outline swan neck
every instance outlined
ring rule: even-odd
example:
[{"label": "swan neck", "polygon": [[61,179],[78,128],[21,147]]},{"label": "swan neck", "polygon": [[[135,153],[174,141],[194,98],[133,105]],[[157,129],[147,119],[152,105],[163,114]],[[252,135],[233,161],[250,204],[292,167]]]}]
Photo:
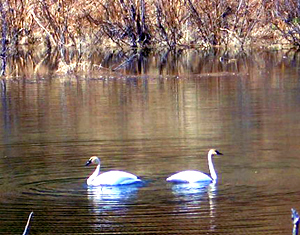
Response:
[{"label": "swan neck", "polygon": [[87,182],[88,184],[92,182],[100,173],[100,163],[99,163],[96,168],[92,175],[88,178]]},{"label": "swan neck", "polygon": [[211,177],[213,180],[213,181],[217,181],[217,175],[215,170],[214,167],[212,159],[212,154],[208,154],[208,161],[209,169]]}]

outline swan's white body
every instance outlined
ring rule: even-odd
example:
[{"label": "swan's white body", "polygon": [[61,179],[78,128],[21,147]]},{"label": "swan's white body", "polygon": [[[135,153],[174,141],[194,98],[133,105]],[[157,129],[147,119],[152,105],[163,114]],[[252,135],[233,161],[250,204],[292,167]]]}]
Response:
[{"label": "swan's white body", "polygon": [[223,154],[214,149],[211,149],[208,153],[208,166],[209,164],[210,175],[204,173],[199,171],[191,170],[182,171],[178,173],[172,175],[166,179],[167,181],[181,183],[192,183],[211,182],[216,182],[217,180],[217,176],[212,160],[212,156],[216,154],[218,155],[222,155]]},{"label": "swan's white body", "polygon": [[141,181],[138,177],[130,173],[122,171],[114,170],[103,173],[100,174],[100,160],[98,157],[94,156],[89,159],[89,161],[85,164],[88,165],[92,163],[98,164],[95,170],[91,176],[87,179],[87,185],[91,186],[112,185],[123,185],[136,183]]}]

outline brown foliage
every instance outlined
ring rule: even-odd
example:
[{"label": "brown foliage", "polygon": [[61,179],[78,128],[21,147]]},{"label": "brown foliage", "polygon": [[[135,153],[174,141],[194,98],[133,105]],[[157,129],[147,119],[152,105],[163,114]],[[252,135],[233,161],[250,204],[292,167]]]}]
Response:
[{"label": "brown foliage", "polygon": [[[271,30],[271,21],[283,35],[296,43],[298,36],[298,22],[299,8],[296,0],[278,0],[274,1],[266,0],[242,0],[238,1],[222,0],[211,1],[207,0],[133,0],[87,0],[83,1],[65,0],[16,0],[14,1],[6,1],[6,19],[8,27],[7,39],[14,45],[27,43],[50,42],[52,46],[104,45],[109,46],[113,44],[123,48],[128,46],[142,48],[152,46],[166,46],[170,48],[181,46],[206,46],[238,44],[242,46],[250,44],[254,36],[257,40],[257,32],[268,24]],[[292,29],[296,36],[287,31]],[[259,35],[265,37],[268,35]]]},{"label": "brown foliage", "polygon": [[[5,60],[7,51],[11,54],[18,54],[18,45],[28,45],[49,52],[55,48],[60,52],[60,63],[70,66],[72,58],[76,57],[79,62],[83,59],[83,55],[93,46],[102,47],[115,47],[123,49],[130,48],[136,50],[142,50],[159,47],[170,50],[189,47],[208,48],[215,46],[233,47],[241,49],[268,38],[268,44],[286,42],[299,47],[300,43],[300,7],[297,0],[241,0],[237,1],[227,0],[112,0],[18,0],[11,1],[3,0],[1,4],[1,10],[2,62],[1,69],[3,74],[5,70]],[[66,51],[71,47],[77,52],[75,57]],[[128,57],[128,61],[137,55],[133,53]]]}]

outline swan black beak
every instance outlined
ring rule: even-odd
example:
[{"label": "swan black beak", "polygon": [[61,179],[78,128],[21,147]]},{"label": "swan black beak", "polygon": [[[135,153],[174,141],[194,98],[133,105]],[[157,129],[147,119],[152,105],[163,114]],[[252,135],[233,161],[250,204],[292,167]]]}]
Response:
[{"label": "swan black beak", "polygon": [[216,154],[219,155],[223,155],[221,152],[217,151],[216,150]]},{"label": "swan black beak", "polygon": [[91,164],[93,162],[90,160],[86,162],[85,166],[87,166]]}]

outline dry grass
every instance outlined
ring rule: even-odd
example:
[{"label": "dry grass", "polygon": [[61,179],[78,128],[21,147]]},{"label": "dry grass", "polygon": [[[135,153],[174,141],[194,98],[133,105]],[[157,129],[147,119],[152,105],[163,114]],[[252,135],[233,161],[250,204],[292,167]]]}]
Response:
[{"label": "dry grass", "polygon": [[133,50],[132,54],[127,57],[128,62],[132,56],[137,55],[139,50],[147,50],[155,48],[163,48],[169,50],[181,48],[210,48],[217,45],[227,48],[243,49],[261,42],[271,45],[281,43],[300,47],[300,8],[297,0],[241,0],[237,1],[225,0],[119,0],[112,1],[108,0],[18,0],[10,1],[6,0],[0,3],[1,25],[1,75],[7,74],[6,64],[12,56],[18,57],[19,52],[18,45],[26,45],[29,49],[34,48],[45,54],[44,58],[53,51],[58,51],[58,67],[63,71],[62,67],[71,68],[70,71],[77,71],[81,64],[87,65],[86,61],[92,46],[104,48],[117,48],[124,51]]}]

